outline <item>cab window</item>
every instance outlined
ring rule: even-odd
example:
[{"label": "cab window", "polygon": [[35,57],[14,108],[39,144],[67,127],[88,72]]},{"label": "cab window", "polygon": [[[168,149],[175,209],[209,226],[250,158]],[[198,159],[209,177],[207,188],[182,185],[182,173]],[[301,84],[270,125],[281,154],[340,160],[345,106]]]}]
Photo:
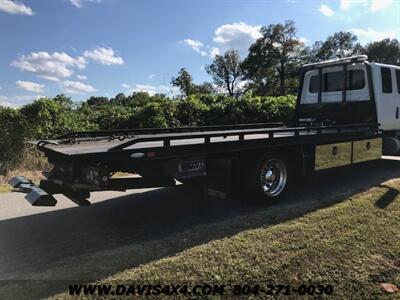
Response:
[{"label": "cab window", "polygon": [[359,70],[349,70],[347,75],[347,79],[346,90],[359,90],[364,88],[365,86],[365,75],[364,70],[361,70],[357,69]]},{"label": "cab window", "polygon": [[381,67],[382,88],[382,92],[385,93],[392,93],[392,83],[391,72],[390,68],[385,67]]},{"label": "cab window", "polygon": [[310,78],[309,91],[311,93],[318,93],[319,88],[319,84],[318,75],[315,75]]},{"label": "cab window", "polygon": [[400,93],[400,69],[396,69],[395,73],[396,73],[397,88],[399,95]]},{"label": "cab window", "polygon": [[[343,87],[343,82],[344,80],[342,71],[337,71],[333,72],[329,72],[322,74],[322,92],[333,92],[342,91]],[[346,90],[359,90],[365,88],[365,75],[364,70],[357,69],[355,70],[348,70],[347,75]],[[310,78],[309,93],[318,93],[319,86],[319,82],[318,75],[315,75]]]}]

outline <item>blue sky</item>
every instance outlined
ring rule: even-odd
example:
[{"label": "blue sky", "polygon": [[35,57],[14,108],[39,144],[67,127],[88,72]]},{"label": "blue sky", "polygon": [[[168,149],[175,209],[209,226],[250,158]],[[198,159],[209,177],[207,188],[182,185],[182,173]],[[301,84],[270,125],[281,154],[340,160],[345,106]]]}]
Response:
[{"label": "blue sky", "polygon": [[288,20],[294,20],[298,29],[298,36],[308,45],[317,40],[323,40],[329,35],[342,29],[356,33],[362,43],[389,37],[400,39],[400,0],[364,0],[310,1],[290,0],[274,1],[252,0],[95,0],[0,0],[0,105],[18,106],[28,103],[41,96],[54,96],[63,92],[77,101],[86,99],[92,95],[103,95],[111,97],[120,92],[128,93],[139,90],[171,94],[176,93],[169,84],[171,77],[176,75],[181,67],[187,68],[196,82],[211,81],[203,67],[211,63],[213,55],[234,48],[240,51],[242,57],[246,56],[248,46],[259,37],[259,27]]}]

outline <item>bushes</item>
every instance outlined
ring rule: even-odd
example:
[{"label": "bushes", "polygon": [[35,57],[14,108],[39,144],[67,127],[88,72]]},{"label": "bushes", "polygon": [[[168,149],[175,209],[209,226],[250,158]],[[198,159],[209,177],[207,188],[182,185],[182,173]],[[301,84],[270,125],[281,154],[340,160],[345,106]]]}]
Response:
[{"label": "bushes", "polygon": [[80,113],[73,109],[71,104],[66,103],[47,98],[43,98],[35,101],[22,107],[19,111],[23,120],[25,121],[26,128],[26,133],[25,138],[34,139],[41,139],[54,137],[62,134],[66,132],[85,130],[96,129],[96,124],[91,123],[85,115]]},{"label": "bushes", "polygon": [[[295,104],[295,96],[268,97],[254,96],[250,94],[246,94],[238,98],[224,95],[208,94],[191,95],[185,99],[171,99],[161,95],[150,96],[145,93],[136,93],[124,98],[120,101],[92,101],[75,106],[70,99],[62,95],[54,98],[44,98],[26,105],[19,109],[5,108],[0,106],[0,173],[4,173],[11,169],[18,167],[26,156],[26,149],[23,142],[28,139],[42,139],[54,137],[67,132],[103,129],[141,128],[215,125],[272,122],[278,121],[287,122],[291,120]],[[29,156],[35,162],[26,165],[41,167],[42,162],[39,155]]]},{"label": "bushes", "polygon": [[0,107],[0,174],[2,174],[20,163],[22,159],[23,147],[23,140],[26,135],[26,127],[24,123],[25,119],[21,115],[20,111],[8,108]]}]

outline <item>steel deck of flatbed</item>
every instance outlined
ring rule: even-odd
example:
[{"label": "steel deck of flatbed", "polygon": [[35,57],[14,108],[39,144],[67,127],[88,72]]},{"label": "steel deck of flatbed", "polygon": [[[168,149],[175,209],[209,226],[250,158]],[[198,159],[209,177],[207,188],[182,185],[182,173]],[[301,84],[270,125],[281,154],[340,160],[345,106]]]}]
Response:
[{"label": "steel deck of flatbed", "polygon": [[112,136],[94,134],[89,132],[69,135],[53,140],[39,141],[40,148],[45,152],[69,157],[99,155],[108,156],[123,152],[131,153],[135,152],[160,151],[171,156],[175,150],[177,156],[182,149],[186,154],[191,152],[195,154],[206,152],[206,148],[212,152],[229,151],[242,148],[279,145],[281,142],[290,144],[311,141],[317,141],[321,143],[350,138],[360,138],[371,137],[379,135],[378,124],[372,123],[370,124],[361,124],[326,126],[282,127],[271,127],[218,130],[186,132],[173,132],[177,129],[171,129],[171,134],[167,131],[162,133],[126,135],[117,136],[118,131],[114,131]]}]

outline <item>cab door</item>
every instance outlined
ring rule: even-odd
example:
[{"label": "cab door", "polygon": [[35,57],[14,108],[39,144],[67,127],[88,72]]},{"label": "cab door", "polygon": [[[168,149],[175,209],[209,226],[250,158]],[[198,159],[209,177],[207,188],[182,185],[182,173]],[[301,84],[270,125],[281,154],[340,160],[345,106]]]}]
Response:
[{"label": "cab door", "polygon": [[395,125],[396,129],[400,129],[400,115],[399,117],[400,111],[400,68],[397,68],[393,70],[394,72],[395,85],[396,87],[394,92],[395,96],[396,108],[396,117]]},{"label": "cab door", "polygon": [[394,69],[387,66],[380,66],[378,72],[377,71],[379,80],[377,80],[375,86],[377,91],[376,96],[378,115],[378,123],[380,123],[383,130],[393,130],[400,129],[400,102],[399,95],[397,89],[397,84],[395,81],[395,74]]}]

